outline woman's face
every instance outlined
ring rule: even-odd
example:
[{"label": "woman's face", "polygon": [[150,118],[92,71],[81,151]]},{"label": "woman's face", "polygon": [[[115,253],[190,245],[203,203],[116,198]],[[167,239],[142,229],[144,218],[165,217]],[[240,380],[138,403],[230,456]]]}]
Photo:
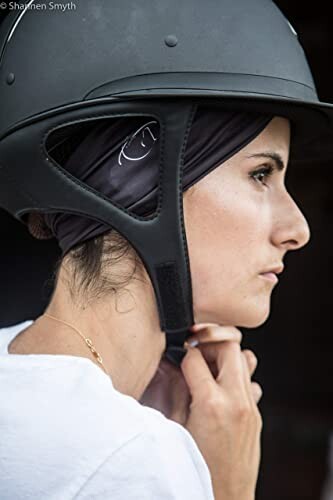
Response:
[{"label": "woman's face", "polygon": [[287,119],[275,117],[263,131],[249,144],[231,158],[207,175],[184,194],[184,212],[192,278],[195,323],[210,322],[226,325],[249,327],[256,327],[263,323],[269,315],[271,293],[276,283],[274,276],[262,275],[272,270],[282,269],[284,257],[287,251],[301,248],[309,241],[310,233],[306,220],[287,191],[284,183],[289,154],[290,138],[290,125]]}]

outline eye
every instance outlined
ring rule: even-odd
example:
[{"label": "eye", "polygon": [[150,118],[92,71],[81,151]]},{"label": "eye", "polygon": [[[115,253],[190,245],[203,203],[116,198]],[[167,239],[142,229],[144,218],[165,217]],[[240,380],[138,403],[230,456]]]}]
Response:
[{"label": "eye", "polygon": [[256,182],[257,182],[263,185],[266,185],[264,181],[264,180],[268,178],[273,174],[274,168],[272,165],[268,164],[264,166],[249,173],[250,178]]}]

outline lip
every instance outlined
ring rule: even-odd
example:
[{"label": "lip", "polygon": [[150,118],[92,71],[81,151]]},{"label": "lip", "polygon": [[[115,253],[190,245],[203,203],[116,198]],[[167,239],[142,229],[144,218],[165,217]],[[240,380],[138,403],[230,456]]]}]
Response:
[{"label": "lip", "polygon": [[271,272],[267,272],[265,273],[260,273],[259,277],[260,276],[267,280],[271,282],[276,283],[279,281],[277,275],[275,273]]},{"label": "lip", "polygon": [[282,263],[281,265],[277,265],[273,267],[267,268],[261,273],[260,274],[274,273],[275,275],[280,274],[282,273],[284,269],[284,265]]}]

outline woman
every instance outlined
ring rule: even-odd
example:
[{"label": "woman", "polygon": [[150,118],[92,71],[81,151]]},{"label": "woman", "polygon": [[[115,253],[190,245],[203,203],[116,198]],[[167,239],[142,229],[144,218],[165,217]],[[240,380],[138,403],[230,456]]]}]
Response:
[{"label": "woman", "polygon": [[[329,126],[331,107],[318,101],[310,72],[294,31],[272,2],[228,0],[205,3],[199,1],[139,3],[92,0],[64,18],[45,12],[42,20],[26,9],[6,25],[0,69],[2,73],[0,131],[0,204],[21,221],[29,211],[29,230],[37,237],[55,237],[62,251],[53,297],[42,316],[1,331],[1,457],[0,498],[65,498],[254,500],[258,472],[262,421],[257,405],[261,396],[260,386],[251,380],[258,360],[250,350],[241,351],[239,327],[257,327],[269,316],[270,298],[287,251],[301,249],[309,241],[309,227],[284,184],[291,144],[304,156],[304,144]],[[188,305],[193,295],[192,339],[187,339],[187,352],[179,368],[162,358],[167,344],[164,333],[177,334],[191,323]],[[139,218],[162,210],[165,230],[142,237],[148,225]],[[158,250],[163,254],[158,302],[151,262]],[[219,101],[192,117],[200,96]],[[191,271],[192,284],[176,275],[185,268]],[[162,205],[156,203],[159,180],[162,185]],[[103,120],[91,129],[84,126],[94,119]],[[161,141],[153,126],[162,123]],[[134,213],[133,220],[123,214],[123,207]],[[171,256],[161,251],[165,245],[174,252]],[[170,319],[164,332],[160,319]],[[178,263],[175,247],[183,251]],[[171,246],[178,237],[183,245]],[[82,130],[70,134],[78,123]],[[54,131],[56,139],[45,144]],[[110,123],[115,114],[120,122]]]},{"label": "woman", "polygon": [[[215,498],[253,498],[258,473],[261,420],[257,405],[261,395],[260,386],[251,380],[257,361],[252,351],[240,349],[241,333],[234,325],[256,328],[268,318],[272,290],[282,269],[285,253],[302,247],[309,241],[309,228],[303,216],[287,191],[284,183],[290,149],[290,127],[287,118],[264,118],[265,127],[249,143],[194,184],[184,194],[184,211],[192,275],[195,321],[192,338],[200,342],[197,348],[189,348],[179,370],[161,357],[165,349],[165,336],[161,334],[154,293],[149,277],[134,250],[121,249],[122,238],[114,231],[101,233],[113,248],[115,264],[106,259],[95,282],[86,283],[75,256],[80,245],[67,252],[59,267],[56,287],[45,313],[34,321],[17,325],[1,332],[3,377],[1,387],[6,406],[5,416],[12,415],[12,423],[2,428],[4,436],[10,436],[1,446],[8,458],[2,468],[2,498],[73,498],[156,498],[213,498],[210,483],[211,478]],[[130,277],[125,286],[99,290],[96,286],[116,278]],[[80,336],[91,338],[93,349],[89,349]],[[27,426],[22,428],[13,412],[18,412]],[[85,151],[84,140],[75,155]],[[29,411],[20,405],[25,401],[31,405]],[[164,412],[167,419],[147,405]],[[194,459],[198,472],[194,471],[190,458]],[[14,453],[7,451],[14,440]],[[97,236],[87,244],[96,244]]]}]

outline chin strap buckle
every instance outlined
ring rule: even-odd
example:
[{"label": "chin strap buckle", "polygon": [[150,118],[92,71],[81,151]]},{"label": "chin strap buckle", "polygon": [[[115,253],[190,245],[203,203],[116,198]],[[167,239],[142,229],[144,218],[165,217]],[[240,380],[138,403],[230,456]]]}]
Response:
[{"label": "chin strap buckle", "polygon": [[193,333],[187,329],[185,330],[169,332],[166,332],[167,345],[163,356],[175,365],[179,367],[187,351],[185,347],[184,348],[184,343],[188,337],[190,337]]}]

